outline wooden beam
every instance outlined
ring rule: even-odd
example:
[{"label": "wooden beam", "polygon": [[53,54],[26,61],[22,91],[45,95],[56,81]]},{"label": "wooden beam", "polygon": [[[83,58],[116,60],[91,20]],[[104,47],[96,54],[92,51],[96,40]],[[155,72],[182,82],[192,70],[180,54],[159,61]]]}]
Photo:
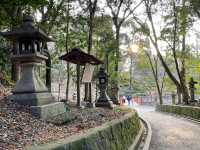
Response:
[{"label": "wooden beam", "polygon": [[81,107],[80,94],[80,64],[77,64],[76,68],[77,74],[77,106],[80,107]]}]

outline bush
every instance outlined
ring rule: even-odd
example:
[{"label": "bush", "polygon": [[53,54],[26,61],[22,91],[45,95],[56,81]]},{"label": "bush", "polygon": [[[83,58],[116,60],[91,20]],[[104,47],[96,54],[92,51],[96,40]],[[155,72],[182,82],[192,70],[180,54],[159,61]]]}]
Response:
[{"label": "bush", "polygon": [[187,106],[173,105],[157,105],[156,110],[158,111],[171,113],[186,117],[188,117],[194,119],[200,120],[200,107]]}]

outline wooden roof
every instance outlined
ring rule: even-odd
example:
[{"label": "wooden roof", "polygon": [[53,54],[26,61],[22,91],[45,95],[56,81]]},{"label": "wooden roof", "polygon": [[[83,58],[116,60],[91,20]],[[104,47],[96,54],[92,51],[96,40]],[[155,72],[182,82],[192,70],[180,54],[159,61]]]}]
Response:
[{"label": "wooden roof", "polygon": [[63,60],[76,64],[85,65],[87,63],[94,65],[104,64],[103,63],[103,62],[94,56],[86,53],[82,51],[78,48],[73,48],[70,52],[65,54],[60,57],[61,60]]}]

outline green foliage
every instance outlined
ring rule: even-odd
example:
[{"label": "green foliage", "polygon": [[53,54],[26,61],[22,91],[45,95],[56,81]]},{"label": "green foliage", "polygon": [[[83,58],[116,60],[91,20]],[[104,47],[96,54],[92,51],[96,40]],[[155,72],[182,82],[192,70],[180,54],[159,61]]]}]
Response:
[{"label": "green foliage", "polygon": [[2,44],[6,41],[2,39],[0,39],[0,44],[1,42],[0,47],[0,73],[2,73],[5,81],[6,81],[6,84],[10,84],[11,82],[10,78],[11,74],[10,75],[11,66],[10,57],[9,59],[10,52],[8,51],[11,51]]},{"label": "green foliage", "polygon": [[[80,5],[77,6],[81,9],[80,13],[77,13],[77,9],[73,2],[77,2],[79,1],[51,0],[2,0],[0,4],[0,27],[1,31],[10,29],[19,24],[22,19],[22,15],[24,12],[33,11],[35,16],[39,13],[42,15],[41,20],[38,21],[38,24],[41,28],[55,39],[55,49],[50,51],[52,60],[52,67],[56,75],[60,72],[66,75],[66,69],[63,64],[60,64],[59,56],[66,52],[66,46],[69,50],[74,47],[78,47],[86,51],[88,48],[88,13],[86,1],[81,1],[84,6]],[[93,33],[93,45],[91,53],[102,60],[105,60],[106,49],[108,53],[109,63],[109,73],[110,79],[109,78],[110,85],[118,81],[116,71],[115,72],[116,61],[121,61],[121,59],[116,60],[116,52],[117,46],[115,38],[115,34],[113,31],[113,20],[117,19],[104,14],[100,15],[97,11],[97,14],[94,18],[93,24],[94,28]],[[186,0],[183,0],[182,6],[177,6],[176,12],[178,17],[178,28],[177,32],[178,36],[186,35],[190,28],[193,22],[193,14],[200,16],[199,10],[200,6],[199,0],[191,0],[191,7],[186,6]],[[187,46],[187,50],[183,53],[179,47],[181,41],[177,38],[176,52],[178,60],[186,59],[186,68],[189,68],[187,76],[187,79],[195,74],[199,74],[200,70],[199,58],[194,58],[190,51],[191,48]],[[173,43],[173,26],[174,22],[173,11],[173,6],[171,1],[160,1],[167,6],[167,11],[162,18],[165,25],[158,40],[166,40]],[[152,71],[151,70],[146,54],[145,56],[144,48],[150,49],[150,45],[147,41],[144,45],[140,45],[140,50],[138,53],[137,58],[136,69],[144,73]],[[0,45],[0,70],[5,76],[10,77],[11,67],[8,49],[6,45]],[[142,85],[136,78],[134,81],[135,91],[144,92],[147,90],[155,89],[155,83],[152,83],[153,77],[151,76],[142,76],[143,81]],[[134,22],[131,26],[136,28],[133,31],[149,37],[151,32],[147,23],[134,16]],[[176,72],[172,52],[169,46],[165,49],[167,57],[166,61],[173,73]],[[129,84],[129,72],[124,72],[120,73],[120,81],[124,87]],[[166,89],[170,90],[175,89],[168,77],[165,82]],[[150,0],[153,6],[157,7],[163,7],[157,3],[161,2],[157,0]],[[70,67],[70,74],[75,78],[75,67]],[[130,11],[133,1],[127,1],[129,3],[126,15]],[[113,1],[108,1],[112,7],[119,5],[119,0],[115,5]],[[124,0],[122,9],[119,10],[122,14],[126,6],[126,2]],[[69,33],[66,38],[66,33],[67,23],[69,23]],[[119,24],[122,20],[119,19],[118,22],[114,22]],[[0,39],[1,44],[6,42],[1,40]],[[67,7],[69,2],[69,8]],[[69,16],[67,13],[69,10]],[[196,77],[194,78],[198,79],[200,78]]]},{"label": "green foliage", "polygon": [[18,25],[20,23],[22,18],[23,12],[28,12],[32,9],[35,10],[42,6],[46,5],[49,2],[46,0],[2,0],[2,2],[0,4],[0,26],[9,27],[9,28]]},{"label": "green foliage", "polygon": [[186,6],[185,7],[185,2],[184,2],[182,7],[180,7],[180,9],[178,11],[178,17],[180,24],[180,34],[182,35],[186,35],[187,32],[189,28],[191,23],[192,23],[189,14],[190,16],[190,8]]},{"label": "green foliage", "polygon": [[36,0],[38,1],[34,0],[8,0],[10,1],[6,0],[2,0],[1,4],[3,5],[7,5],[14,6],[12,5],[20,6],[24,6],[28,5],[37,8],[35,7],[39,7],[43,5],[48,3],[48,0]]},{"label": "green foliage", "polygon": [[200,5],[199,0],[191,0],[191,3],[192,9],[195,15],[197,15],[200,19]]}]

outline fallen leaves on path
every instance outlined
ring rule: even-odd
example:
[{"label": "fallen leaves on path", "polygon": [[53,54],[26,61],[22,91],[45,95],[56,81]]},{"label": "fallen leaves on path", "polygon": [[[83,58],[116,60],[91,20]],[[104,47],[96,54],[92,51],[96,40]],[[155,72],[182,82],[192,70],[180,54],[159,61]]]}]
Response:
[{"label": "fallen leaves on path", "polygon": [[10,149],[8,150],[16,149],[20,150],[24,147],[30,145],[35,145],[48,142],[66,137],[77,133],[84,132],[88,129],[98,126],[108,121],[121,117],[124,113],[115,111],[110,109],[102,108],[93,108],[79,109],[73,106],[70,107],[70,110],[73,115],[76,116],[76,119],[69,123],[61,126],[57,126],[39,119],[30,115],[30,108],[16,104],[4,99],[4,100],[0,101],[0,149],[5,149],[3,150]]}]

